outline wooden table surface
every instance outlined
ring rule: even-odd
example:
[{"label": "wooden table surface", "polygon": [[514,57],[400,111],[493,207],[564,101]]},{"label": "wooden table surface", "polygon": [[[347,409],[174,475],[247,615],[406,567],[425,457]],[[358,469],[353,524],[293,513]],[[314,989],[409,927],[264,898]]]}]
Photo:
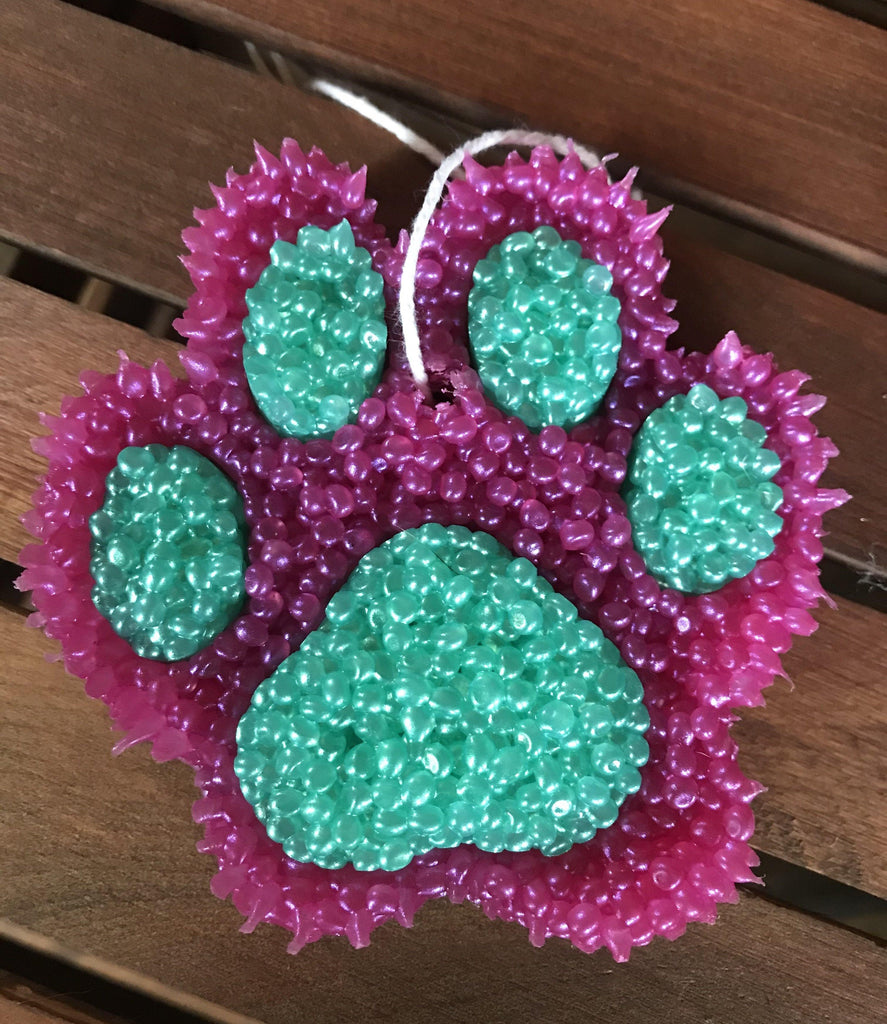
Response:
[{"label": "wooden table surface", "polygon": [[[549,0],[351,3],[337,0],[169,0],[145,3],[6,0],[0,7],[0,237],[13,247],[0,252],[0,339],[4,370],[0,384],[0,558],[10,579],[26,536],[19,523],[42,465],[27,443],[85,368],[112,369],[120,348],[139,361],[177,360],[178,343],[150,335],[188,297],[189,283],[178,259],[192,207],[211,202],[207,182],[250,163],[253,137],[273,151],[286,134],[368,169],[369,185],[391,234],[410,223],[432,169],[418,155],[358,116],[299,86],[303,67],[320,67],[388,95],[445,145],[460,141],[457,123],[519,123],[562,132],[642,164],[642,184],[678,207],[665,231],[682,345],[708,349],[731,327],[748,343],[806,371],[830,401],[816,421],[843,449],[827,480],[855,497],[827,519],[829,577],[843,580],[842,594],[816,612],[822,628],[786,658],[794,690],[782,681],[736,727],[744,769],[769,787],[757,802],[756,847],[815,888],[817,877],[853,887],[871,913],[855,930],[749,890],[711,926],[695,926],[676,944],[658,940],[617,966],[605,951],[589,957],[556,940],[533,950],[522,927],[489,921],[473,906],[427,905],[411,931],[387,925],[362,952],[330,939],[287,957],[283,933],[267,925],[241,936],[237,911],[208,892],[213,865],[195,850],[192,773],[179,763],[157,765],[139,748],[112,762],[107,713],[50,659],[54,646],[25,625],[22,605],[0,601],[0,773],[0,936],[53,962],[149,995],[169,1009],[219,1021],[686,1021],[887,1021],[887,954],[873,933],[887,928],[887,766],[885,760],[887,629],[865,581],[887,581],[887,315],[887,178],[887,35],[882,27],[805,0],[744,0],[736,3]],[[126,1019],[66,996],[31,996],[21,979],[4,980],[0,961],[0,1022]],[[43,282],[85,280],[78,304]],[[137,324],[121,322],[122,297],[147,313]]]}]

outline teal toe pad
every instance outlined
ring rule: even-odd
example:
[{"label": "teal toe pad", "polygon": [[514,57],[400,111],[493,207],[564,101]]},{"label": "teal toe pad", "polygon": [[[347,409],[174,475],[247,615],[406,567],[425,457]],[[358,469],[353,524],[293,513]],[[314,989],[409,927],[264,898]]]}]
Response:
[{"label": "teal toe pad", "polygon": [[345,219],[328,231],[309,224],[300,230],[295,245],[280,239],[271,247],[271,262],[246,297],[249,314],[243,324],[244,337],[243,362],[250,388],[264,416],[283,435],[304,439],[330,435],[356,415],[358,407],[379,381],[386,348],[387,330],[384,318],[383,278],[372,266],[370,252],[356,244],[350,224]]},{"label": "teal toe pad", "polygon": [[783,520],[776,510],[783,502],[782,488],[771,482],[781,463],[777,454],[763,446],[767,435],[761,424],[747,418],[747,404],[739,397],[720,399],[707,385],[696,384],[687,395],[675,396],[648,417],[635,439],[625,494],[636,547],[646,561],[649,572],[663,584],[690,593],[709,593],[730,580],[745,577],[759,560],[771,554]]},{"label": "teal toe pad", "polygon": [[553,227],[543,225],[532,232],[514,232],[497,245],[476,266],[468,303],[471,348],[479,374],[499,408],[519,417],[534,431],[553,424],[569,429],[595,412],[616,370],[621,341],[619,300],[610,294],[613,279],[608,268],[582,257],[579,242],[563,239]]}]

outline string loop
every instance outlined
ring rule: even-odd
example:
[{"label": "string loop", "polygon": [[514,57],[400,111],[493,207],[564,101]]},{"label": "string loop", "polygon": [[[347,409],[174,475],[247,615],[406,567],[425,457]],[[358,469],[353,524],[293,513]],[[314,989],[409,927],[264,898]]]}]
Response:
[{"label": "string loop", "polygon": [[464,143],[442,160],[431,180],[422,205],[411,227],[410,238],[403,266],[398,301],[405,353],[410,371],[417,385],[428,395],[428,377],[422,356],[415,304],[415,285],[419,256],[429,225],[451,174],[461,165],[467,155],[474,155],[499,145],[535,147],[545,145],[563,157],[574,152],[588,169],[602,164],[601,158],[593,151],[562,136],[516,129],[488,131]]},{"label": "string loop", "polygon": [[420,253],[430,222],[443,194],[447,181],[461,165],[467,155],[474,155],[499,145],[531,147],[546,145],[562,157],[574,152],[588,169],[601,165],[603,161],[596,152],[561,135],[515,129],[489,131],[465,142],[448,155],[400,121],[381,109],[367,98],[323,78],[315,78],[308,83],[310,88],[353,110],[392,134],[406,145],[438,166],[430,182],[422,205],[411,227],[410,238],[403,266],[398,301],[406,359],[415,382],[425,394],[429,395],[428,376],[422,357],[415,305],[415,283]]}]

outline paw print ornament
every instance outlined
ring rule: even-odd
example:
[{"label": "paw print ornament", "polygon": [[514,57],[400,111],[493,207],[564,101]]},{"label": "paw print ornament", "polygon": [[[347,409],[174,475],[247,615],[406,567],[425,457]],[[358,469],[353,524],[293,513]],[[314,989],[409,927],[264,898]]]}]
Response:
[{"label": "paw print ornament", "polygon": [[[738,708],[759,705],[795,635],[814,632],[823,513],[847,497],[816,485],[835,448],[809,421],[824,399],[799,391],[807,378],[726,336],[709,355],[667,349],[674,304],[660,292],[666,272],[657,214],[584,152],[558,139],[485,168],[470,154],[525,138],[504,132],[467,145],[442,166],[411,235],[392,247],[364,194],[365,176],[286,139],[278,158],[260,147],[249,173],[233,174],[183,235],[195,291],[179,324],[187,380],[122,358],[116,376],[83,373],[83,395],[66,399],[39,446],[49,465],[26,523],[37,540],[21,554],[39,625],[61,643],[65,664],[109,710],[123,747],[148,740],[157,760],[182,759],[195,770],[200,847],[219,864],[211,888],[245,915],[244,932],[269,921],[291,932],[290,952],[329,934],[363,945],[389,919],[407,926],[426,899],[472,900],[490,917],[521,922],[536,946],[556,935],[589,952],[606,945],[618,961],[657,936],[676,939],[691,921],[714,921],[717,903],[737,901],[736,883],[753,880],[752,800],[761,787],[741,773],[730,728]],[[458,163],[464,175],[437,197]]]}]

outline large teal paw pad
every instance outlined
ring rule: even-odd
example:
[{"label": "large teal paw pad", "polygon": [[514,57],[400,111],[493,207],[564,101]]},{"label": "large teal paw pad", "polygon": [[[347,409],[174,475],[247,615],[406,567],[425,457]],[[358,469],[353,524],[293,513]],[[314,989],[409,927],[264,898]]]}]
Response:
[{"label": "large teal paw pad", "polygon": [[244,601],[245,523],[241,500],[231,482],[211,462],[188,447],[155,444],[121,450],[115,468],[107,475],[105,504],[90,517],[92,544],[90,569],[94,580],[92,595],[95,607],[142,657],[171,661],[189,657],[226,629]]},{"label": "large teal paw pad", "polygon": [[530,232],[514,232],[493,248],[477,263],[468,300],[470,342],[479,374],[499,408],[520,418],[534,431],[551,424],[569,429],[590,416],[597,408],[615,372],[621,343],[619,300],[610,294],[613,278],[608,268],[582,257],[580,243],[563,239],[552,226],[542,226]]},{"label": "large teal paw pad", "polygon": [[265,417],[281,434],[303,439],[332,434],[350,418],[379,381],[386,348],[387,330],[384,318],[383,278],[372,266],[371,253],[356,244],[350,224],[345,219],[328,231],[309,224],[300,230],[295,245],[280,239],[271,247],[270,264],[246,295],[249,314],[244,321],[243,362],[250,388]]},{"label": "large teal paw pad", "polygon": [[649,751],[644,735],[649,724],[641,683],[597,626],[578,617],[575,607],[552,588],[526,559],[515,558],[488,534],[428,525],[401,533],[366,555],[328,606],[325,622],[259,687],[239,725],[235,768],[244,794],[271,835],[293,859],[335,869],[351,861],[360,870],[399,870],[417,854],[470,842],[487,851],[539,849],[549,855],[560,853],[612,823],[624,798],[638,789]]},{"label": "large teal paw pad", "polygon": [[685,395],[675,396],[650,415],[635,438],[625,495],[635,543],[651,574],[662,583],[688,593],[709,593],[729,580],[742,578],[774,550],[774,539],[784,522],[775,511],[783,502],[782,489],[771,481],[781,465],[778,455],[763,446],[767,435],[761,424],[747,418],[747,404],[739,397],[720,399],[707,385],[697,384]]}]

